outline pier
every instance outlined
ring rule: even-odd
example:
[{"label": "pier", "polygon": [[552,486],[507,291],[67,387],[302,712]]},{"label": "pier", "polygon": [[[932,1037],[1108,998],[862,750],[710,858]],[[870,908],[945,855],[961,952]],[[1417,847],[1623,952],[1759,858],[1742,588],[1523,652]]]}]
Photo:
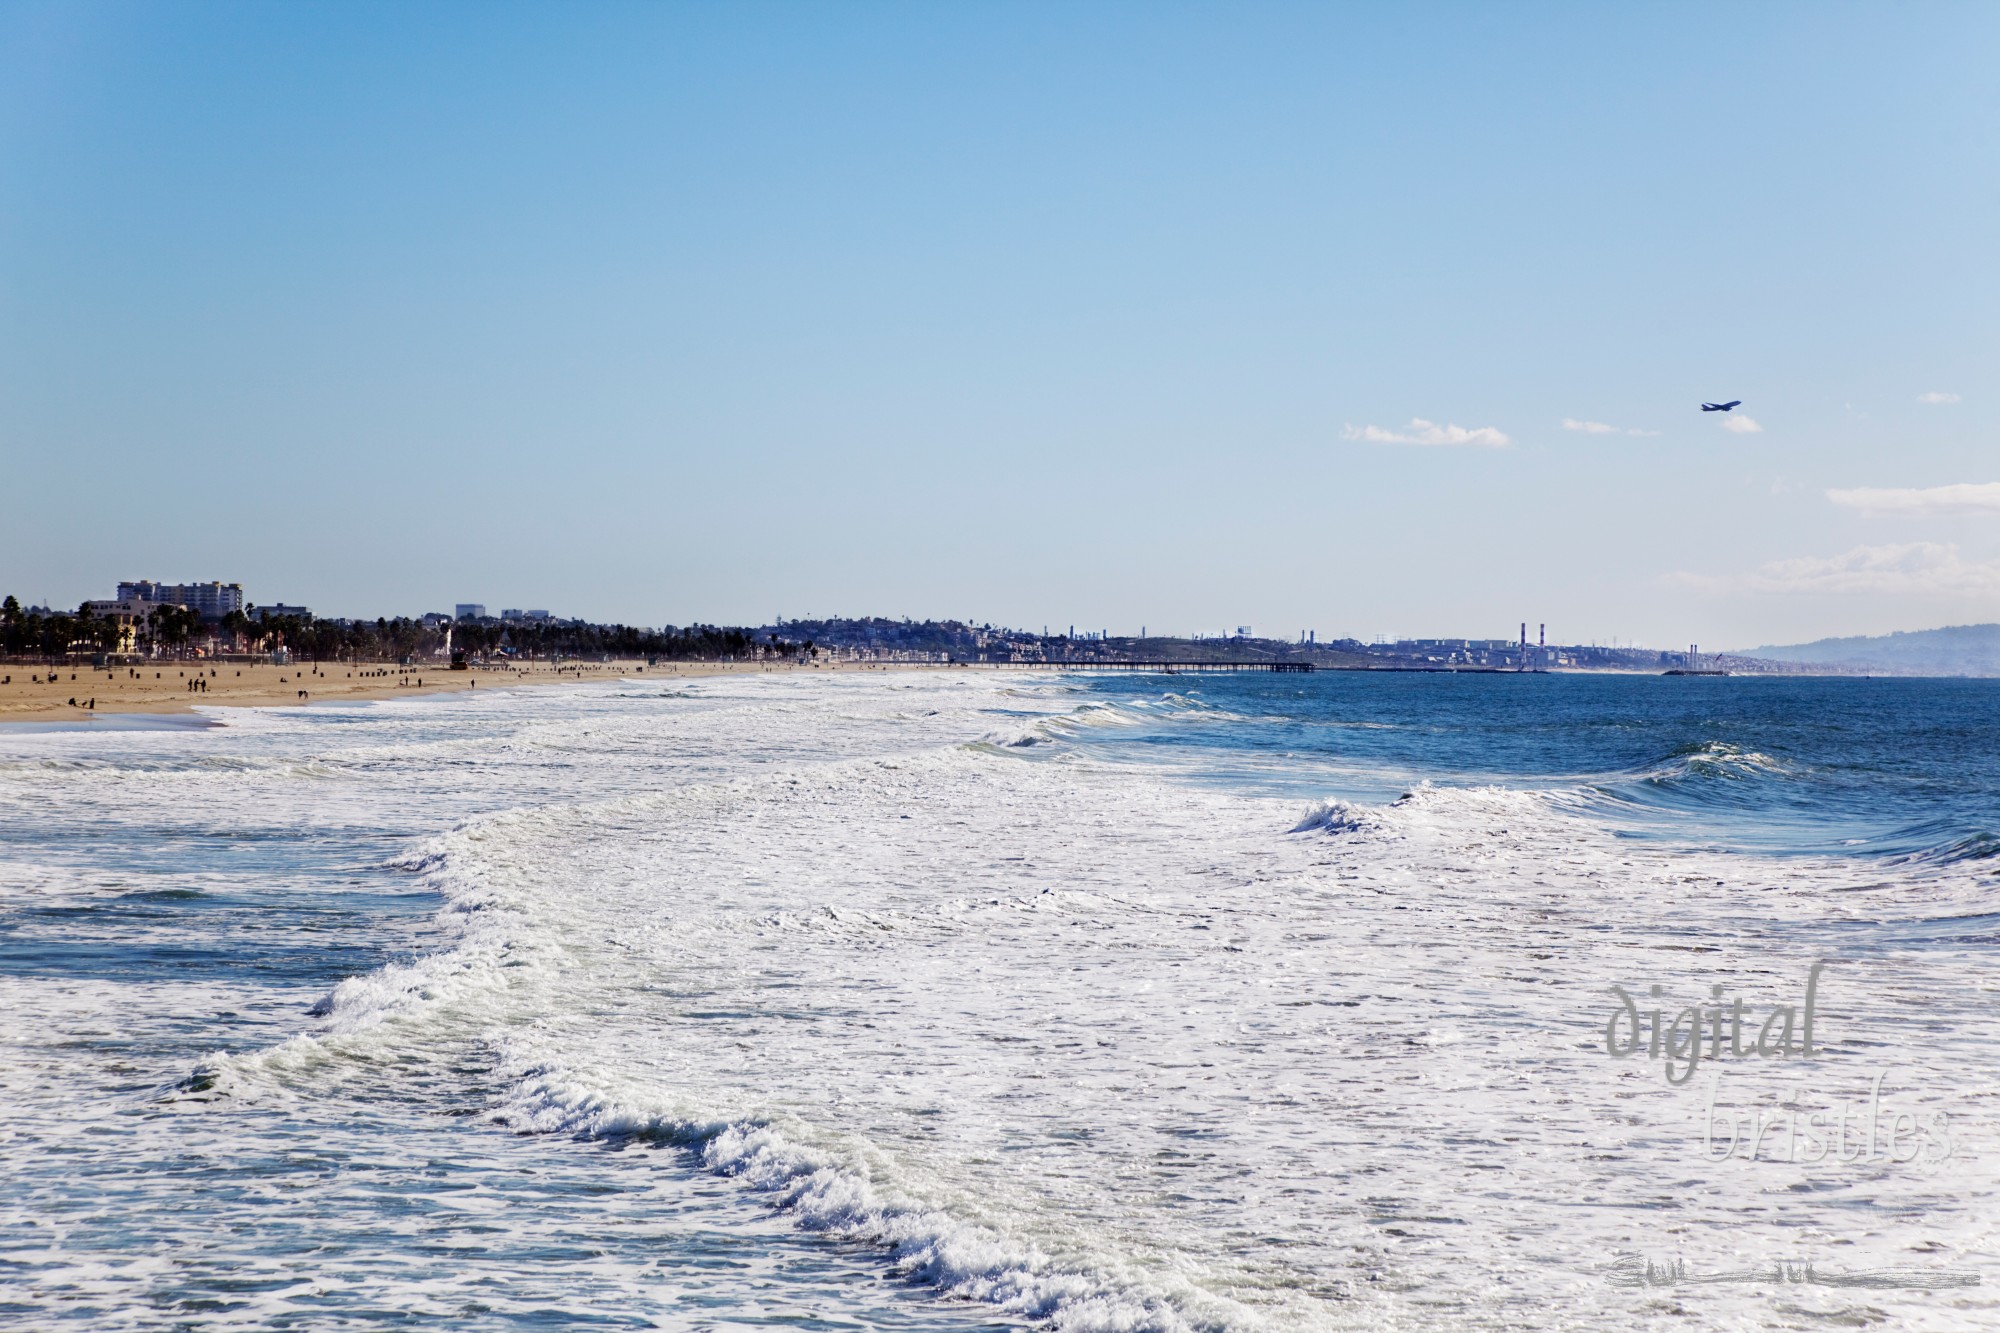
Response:
[{"label": "pier", "polygon": [[987,663],[961,662],[954,665],[987,665],[1028,669],[1101,670],[1179,674],[1194,672],[1244,672],[1311,673],[1318,669],[1314,663],[1285,661],[1117,660],[1055,660],[1042,661],[1017,660]]}]

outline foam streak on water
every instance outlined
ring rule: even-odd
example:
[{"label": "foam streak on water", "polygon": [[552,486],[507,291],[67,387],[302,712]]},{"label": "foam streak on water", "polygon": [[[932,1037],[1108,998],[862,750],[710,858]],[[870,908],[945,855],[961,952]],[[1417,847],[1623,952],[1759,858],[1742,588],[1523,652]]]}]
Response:
[{"label": "foam streak on water", "polygon": [[[0,751],[0,891],[9,907],[1,1318],[139,1327],[426,1322],[513,1328],[547,1316],[620,1325],[1050,1323],[1063,1329],[1769,1327],[1773,1323],[1968,1328],[1999,1320],[1984,1286],[1924,1292],[1740,1285],[1636,1290],[1615,1280],[1633,1257],[1708,1272],[1800,1259],[1832,1271],[1918,1265],[1977,1273],[1994,1240],[1992,899],[1981,862],[1763,853],[1631,833],[1596,784],[1419,783],[1395,799],[1308,801],[1134,749],[1165,726],[1260,738],[1274,725],[1252,708],[1153,690],[1113,698],[1060,680],[720,678],[669,692],[633,685],[265,716],[197,735],[19,738]],[[1795,1004],[1819,960],[1818,1061],[1718,1057],[1675,1086],[1656,1059],[1604,1053],[1616,986],[1670,1012],[1722,990],[1758,1013]],[[1951,1126],[1946,1161],[1752,1161],[1709,1156],[1710,1077],[1723,1115],[1868,1102]],[[1742,746],[1686,761],[1777,781],[1785,760]]]}]

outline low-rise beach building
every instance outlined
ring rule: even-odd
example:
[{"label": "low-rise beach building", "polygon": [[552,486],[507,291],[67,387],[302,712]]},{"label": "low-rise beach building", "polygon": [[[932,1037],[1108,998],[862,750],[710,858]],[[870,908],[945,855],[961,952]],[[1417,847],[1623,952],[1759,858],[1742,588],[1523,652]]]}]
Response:
[{"label": "low-rise beach building", "polygon": [[86,601],[81,604],[81,611],[94,618],[113,621],[117,628],[116,646],[111,650],[122,655],[136,652],[138,631],[156,609],[168,604],[134,597]]}]

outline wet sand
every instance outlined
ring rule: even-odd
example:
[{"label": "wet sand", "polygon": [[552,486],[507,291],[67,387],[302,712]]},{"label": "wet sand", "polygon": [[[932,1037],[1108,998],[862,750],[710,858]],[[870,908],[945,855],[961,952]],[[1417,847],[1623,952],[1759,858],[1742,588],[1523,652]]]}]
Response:
[{"label": "wet sand", "polygon": [[408,667],[382,663],[300,663],[286,666],[230,662],[154,662],[100,669],[84,665],[48,667],[38,664],[0,664],[0,722],[78,721],[96,714],[186,714],[198,706],[284,706],[403,697],[411,695],[638,676],[677,678],[733,672],[866,669],[853,664],[801,666],[789,663],[665,663],[648,667],[642,660],[604,663],[524,664],[453,671],[439,663]]}]

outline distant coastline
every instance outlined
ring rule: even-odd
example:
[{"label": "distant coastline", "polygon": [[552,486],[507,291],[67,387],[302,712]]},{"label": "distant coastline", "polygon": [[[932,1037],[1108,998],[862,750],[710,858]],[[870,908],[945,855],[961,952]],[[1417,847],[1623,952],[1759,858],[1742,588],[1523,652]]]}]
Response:
[{"label": "distant coastline", "polygon": [[2000,624],[1986,623],[1892,633],[1887,635],[1828,638],[1797,645],[1769,646],[1749,650],[1753,655],[1790,663],[1816,663],[1833,672],[1937,676],[2000,676]]},{"label": "distant coastline", "polygon": [[[866,618],[780,619],[763,626],[639,627],[502,613],[365,619],[316,617],[304,607],[278,607],[206,617],[192,606],[86,602],[74,612],[27,608],[10,596],[0,603],[0,721],[81,721],[98,714],[189,713],[199,706],[294,706],[477,689],[479,685],[524,685],[641,674],[882,667],[1201,671],[1205,670],[1344,671],[1456,674],[1560,673],[1699,676],[2000,674],[2000,626],[1984,626],[1739,653],[1548,643],[1538,625],[1532,642],[1525,624],[1515,639],[1434,638],[1379,642],[1260,637],[1247,630],[1215,636],[1113,635],[1103,631],[1034,632],[959,621]],[[1809,652],[1883,643],[1902,653],[1892,661],[1815,658]],[[1937,670],[1911,648],[1941,640],[1961,649],[1960,669]]]}]

